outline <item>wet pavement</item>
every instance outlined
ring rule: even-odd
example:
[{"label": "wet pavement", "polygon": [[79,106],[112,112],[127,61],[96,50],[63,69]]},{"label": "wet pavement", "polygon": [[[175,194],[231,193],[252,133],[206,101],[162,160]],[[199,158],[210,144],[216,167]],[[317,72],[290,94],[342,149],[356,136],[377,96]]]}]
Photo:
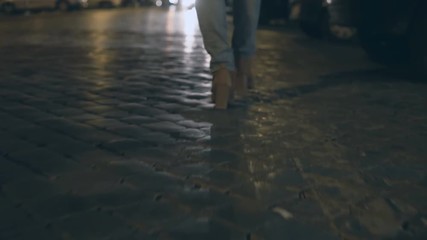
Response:
[{"label": "wet pavement", "polygon": [[258,86],[246,105],[235,105],[228,111],[214,111],[210,102],[209,58],[203,49],[194,11],[167,11],[163,9],[119,9],[64,13],[50,13],[25,16],[0,16],[0,240],[35,239],[112,239],[186,239],[242,240],[281,239],[427,239],[427,147],[427,84],[410,79],[400,72],[386,69],[371,62],[358,47],[348,44],[323,42],[307,38],[292,26],[259,30]]}]

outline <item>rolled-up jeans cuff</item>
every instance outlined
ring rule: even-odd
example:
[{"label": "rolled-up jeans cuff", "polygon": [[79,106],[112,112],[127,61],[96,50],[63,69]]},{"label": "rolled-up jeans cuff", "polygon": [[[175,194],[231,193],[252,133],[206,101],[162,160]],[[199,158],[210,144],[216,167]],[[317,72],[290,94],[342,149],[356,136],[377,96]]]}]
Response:
[{"label": "rolled-up jeans cuff", "polygon": [[225,51],[219,54],[213,55],[211,55],[212,57],[210,65],[210,68],[211,72],[214,72],[220,69],[221,68],[226,67],[228,70],[233,71],[235,70],[234,56],[232,50],[230,49],[227,51]]},{"label": "rolled-up jeans cuff", "polygon": [[237,58],[250,58],[255,56],[256,54],[256,50],[252,50],[254,51],[234,51],[234,57]]},{"label": "rolled-up jeans cuff", "polygon": [[231,71],[234,71],[235,70],[235,66],[233,62],[233,64],[229,63],[211,63],[210,69],[212,73],[215,72],[220,69],[225,67],[226,68]]}]

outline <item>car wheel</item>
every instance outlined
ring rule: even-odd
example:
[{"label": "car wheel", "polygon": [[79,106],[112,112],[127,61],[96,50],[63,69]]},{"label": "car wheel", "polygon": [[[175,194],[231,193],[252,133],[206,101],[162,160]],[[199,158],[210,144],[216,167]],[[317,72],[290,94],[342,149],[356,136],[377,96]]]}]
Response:
[{"label": "car wheel", "polygon": [[361,13],[358,26],[358,34],[360,43],[362,47],[371,59],[379,63],[389,65],[400,65],[408,63],[410,54],[407,32],[395,33],[391,33],[388,18],[392,19],[387,12],[381,13],[377,12],[381,7],[378,1],[372,6],[366,2],[362,2],[360,9]]},{"label": "car wheel", "polygon": [[259,18],[259,24],[262,25],[267,25],[273,20],[279,19],[288,20],[289,12],[289,5],[288,0],[280,1],[272,1],[272,0],[267,3],[267,1],[261,1],[261,6]]},{"label": "car wheel", "polygon": [[426,80],[427,76],[427,17],[424,12],[427,11],[427,1],[419,1],[422,6],[418,6],[410,29],[410,42],[411,62],[411,66],[413,66],[415,71],[425,78]]},{"label": "car wheel", "polygon": [[14,4],[12,3],[5,3],[2,7],[3,12],[8,13],[6,14],[11,14],[15,12],[16,10],[16,8]]},{"label": "car wheel", "polygon": [[259,15],[259,22],[258,20],[259,25],[268,25],[272,19],[269,6],[266,2],[262,1],[261,2],[261,3]]},{"label": "car wheel", "polygon": [[316,17],[316,21],[306,21],[303,19],[300,20],[300,27],[308,36],[316,38],[330,37],[330,36],[329,15],[326,9],[323,9]]},{"label": "car wheel", "polygon": [[409,45],[407,36],[403,35],[393,35],[386,33],[376,31],[375,27],[373,27],[369,24],[362,24],[358,30],[359,36],[359,40],[362,47],[371,59],[379,63],[391,65],[400,64],[407,62],[409,58]]},{"label": "car wheel", "polygon": [[323,6],[321,0],[316,1],[302,1],[300,5],[300,16],[299,21],[300,27],[304,33],[311,37],[317,38],[328,37],[330,32],[329,29],[329,16],[328,9]]}]

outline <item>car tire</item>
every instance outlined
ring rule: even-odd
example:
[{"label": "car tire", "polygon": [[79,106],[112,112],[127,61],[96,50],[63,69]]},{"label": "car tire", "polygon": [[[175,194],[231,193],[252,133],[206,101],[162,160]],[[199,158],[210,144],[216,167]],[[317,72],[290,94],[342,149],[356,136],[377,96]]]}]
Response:
[{"label": "car tire", "polygon": [[265,1],[261,1],[261,3],[259,15],[258,24],[264,26],[269,24],[272,19],[270,11],[271,10],[268,5]]},{"label": "car tire", "polygon": [[388,12],[380,13],[378,11],[381,7],[380,1],[375,1],[375,4],[371,5],[368,1],[363,1],[360,6],[360,11],[361,13],[358,25],[358,35],[361,46],[372,60],[381,64],[400,66],[399,65],[408,64],[410,52],[409,46],[408,35],[406,30],[400,33],[392,34],[390,30],[391,26],[388,26],[388,21],[383,19],[387,19],[391,18]]},{"label": "car tire", "polygon": [[271,19],[265,14],[261,12],[259,18],[259,25],[265,26],[263,25],[268,25]]},{"label": "car tire", "polygon": [[427,10],[427,2],[423,0],[419,0],[420,6],[417,6],[415,13],[414,18],[411,25],[409,34],[410,48],[411,65],[416,73],[418,73],[423,79],[427,79],[427,16],[424,14]]},{"label": "car tire", "polygon": [[400,36],[394,36],[386,34],[378,33],[374,32],[368,27],[367,26],[359,28],[359,40],[362,47],[371,59],[378,63],[390,65],[401,64],[408,62],[409,56],[409,45],[407,36],[404,35]]},{"label": "car tire", "polygon": [[300,27],[304,33],[311,37],[315,38],[319,38],[330,37],[329,22],[329,15],[327,10],[323,9],[316,18],[317,18],[317,21],[304,21],[302,18],[300,21]]},{"label": "car tire", "polygon": [[258,20],[259,25],[268,25],[273,20],[280,20],[278,19],[288,20],[289,12],[289,5],[288,0],[282,0],[284,1],[274,2],[272,1],[267,3],[267,1],[261,1],[261,5],[259,17],[259,22]]},{"label": "car tire", "polygon": [[6,13],[9,14],[13,14],[16,10],[16,8],[14,4],[12,3],[5,3],[4,5],[3,3],[1,10]]},{"label": "car tire", "polygon": [[300,8],[300,18],[299,23],[300,27],[304,33],[311,37],[316,38],[330,37],[329,24],[329,16],[328,9],[322,5],[322,1],[301,1]]}]

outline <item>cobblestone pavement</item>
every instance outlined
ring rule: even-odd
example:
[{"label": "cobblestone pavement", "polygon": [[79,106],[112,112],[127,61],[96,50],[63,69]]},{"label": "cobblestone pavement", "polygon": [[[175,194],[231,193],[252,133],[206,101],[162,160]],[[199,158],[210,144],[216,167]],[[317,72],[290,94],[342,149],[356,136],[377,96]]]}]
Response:
[{"label": "cobblestone pavement", "polygon": [[60,239],[69,240],[122,239],[249,240],[316,239],[427,239],[427,164],[427,85],[369,62],[360,48],[343,44],[333,44],[308,39],[292,27],[259,30],[258,89],[246,104],[236,105],[229,111],[214,111],[209,101],[210,77],[207,68],[209,59],[204,51],[193,11],[178,12],[155,9],[122,9],[0,17],[0,239]]}]

